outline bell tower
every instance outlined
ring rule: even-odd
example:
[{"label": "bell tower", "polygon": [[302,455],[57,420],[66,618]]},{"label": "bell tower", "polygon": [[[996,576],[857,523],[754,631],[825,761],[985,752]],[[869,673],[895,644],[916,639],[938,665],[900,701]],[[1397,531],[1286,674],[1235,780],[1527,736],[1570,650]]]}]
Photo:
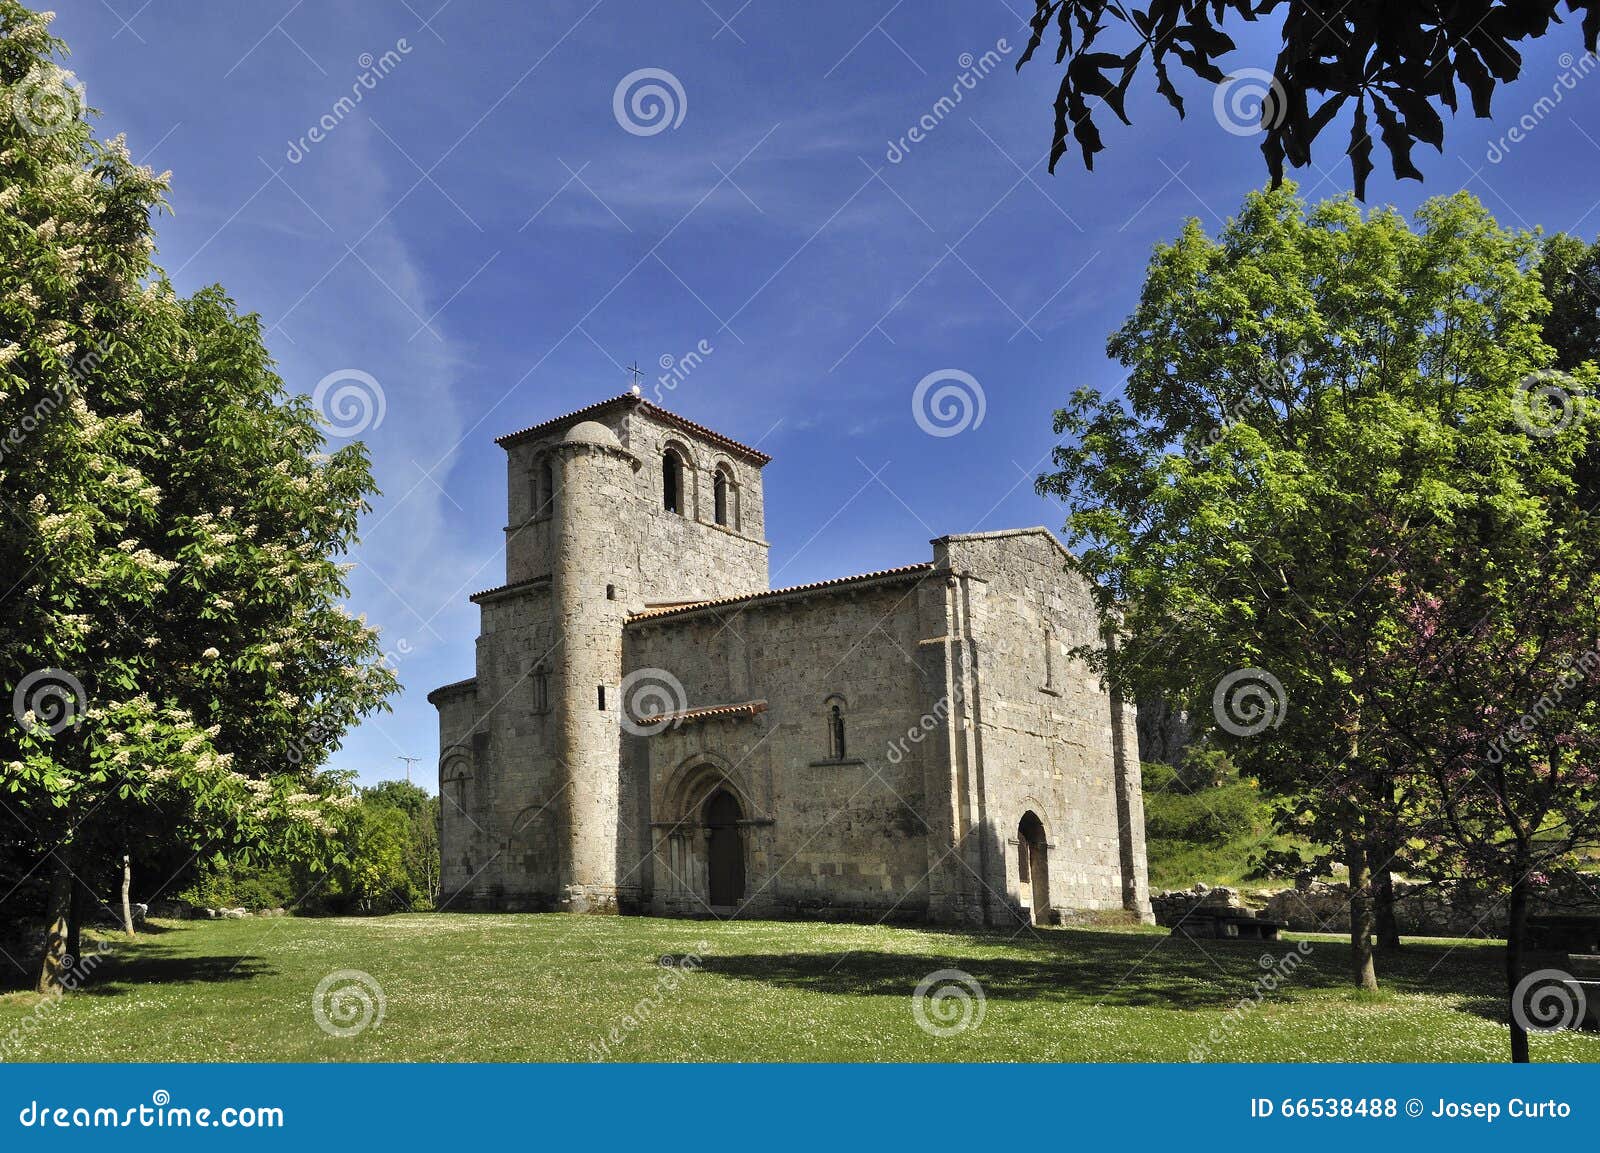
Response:
[{"label": "bell tower", "polygon": [[618,864],[621,740],[619,686],[622,680],[622,638],[636,553],[625,507],[641,464],[606,426],[587,420],[573,426],[552,451],[556,483],[552,537],[551,607],[556,637],[555,705],[557,778],[563,791],[558,809],[564,816],[560,848],[558,905],[562,911],[608,913],[629,902],[626,893],[619,894]]}]

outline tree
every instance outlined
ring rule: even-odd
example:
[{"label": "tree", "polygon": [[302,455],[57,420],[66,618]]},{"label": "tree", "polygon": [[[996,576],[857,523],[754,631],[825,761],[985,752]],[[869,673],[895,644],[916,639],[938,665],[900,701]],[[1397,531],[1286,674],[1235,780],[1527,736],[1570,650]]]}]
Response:
[{"label": "tree", "polygon": [[[1594,471],[1582,463],[1596,448],[1593,420],[1531,421],[1526,397],[1513,397],[1513,409],[1500,415],[1524,465],[1517,488],[1477,493],[1456,511],[1456,540],[1445,554],[1406,551],[1396,566],[1413,607],[1393,641],[1417,674],[1407,690],[1388,701],[1387,725],[1402,735],[1427,773],[1429,812],[1414,825],[1416,837],[1431,850],[1421,858],[1433,875],[1466,882],[1507,909],[1506,981],[1513,1061],[1529,1060],[1528,1007],[1517,1002],[1524,974],[1529,906],[1549,877],[1576,869],[1585,850],[1600,844],[1600,529],[1592,512],[1600,498]],[[1597,370],[1591,362],[1563,384],[1592,397]]]},{"label": "tree", "polygon": [[[1288,3],[1284,0],[1152,0],[1142,9],[1105,0],[1036,0],[1029,42],[1016,67],[1022,68],[1049,36],[1057,41],[1056,64],[1066,64],[1056,99],[1050,171],[1075,137],[1087,168],[1104,145],[1094,119],[1094,102],[1102,102],[1126,125],[1125,100],[1129,85],[1148,56],[1158,90],[1182,117],[1186,109],[1169,72],[1173,59],[1202,79],[1221,85],[1228,79],[1218,61],[1237,46],[1222,27],[1283,11],[1282,44],[1262,106],[1263,150],[1275,186],[1283,179],[1285,159],[1296,168],[1311,163],[1313,141],[1340,111],[1354,110],[1349,148],[1356,195],[1364,199],[1373,146],[1368,112],[1390,154],[1396,178],[1422,179],[1409,155],[1419,141],[1443,150],[1444,124],[1436,107],[1457,111],[1459,89],[1465,88],[1476,116],[1489,118],[1495,87],[1517,79],[1523,62],[1514,44],[1544,35],[1560,18],[1561,0],[1474,0],[1468,3]],[[1594,53],[1600,30],[1600,0],[1566,0],[1566,10],[1583,13],[1582,35],[1587,50]]]},{"label": "tree", "polygon": [[1421,788],[1418,761],[1384,723],[1385,707],[1412,677],[1393,639],[1413,606],[1410,591],[1394,575],[1397,555],[1445,555],[1457,538],[1456,507],[1518,490],[1517,429],[1505,421],[1518,381],[1548,366],[1535,237],[1503,231],[1470,195],[1432,201],[1419,210],[1415,231],[1392,209],[1364,215],[1348,197],[1307,208],[1289,186],[1252,195],[1215,241],[1195,221],[1153,256],[1138,306],[1107,347],[1129,370],[1124,397],[1084,388],[1056,415],[1055,432],[1068,435],[1038,489],[1069,501],[1068,533],[1097,589],[1102,614],[1131,637],[1110,656],[1095,654],[1115,690],[1133,697],[1163,695],[1215,720],[1218,740],[1243,771],[1286,800],[1283,832],[1336,849],[1349,872],[1355,977],[1365,987],[1377,986],[1371,947],[1373,882],[1400,846]]},{"label": "tree", "polygon": [[152,262],[152,224],[166,180],[132,164],[121,141],[94,141],[76,81],[56,65],[46,20],[11,0],[0,0],[0,78],[19,112],[0,121],[0,415],[7,433],[0,462],[0,556],[20,579],[0,604],[0,643],[8,695],[21,702],[17,723],[0,730],[3,788],[51,867],[41,992],[61,989],[74,886],[105,879],[135,835],[244,854],[264,844],[312,853],[333,828],[315,770],[356,717],[384,706],[395,677],[381,662],[376,632],[343,611],[345,553],[374,486],[363,446],[354,443],[329,455],[309,400],[287,396],[262,344],[258,325],[215,287],[182,301]]},{"label": "tree", "polygon": [[1600,359],[1600,239],[1588,247],[1579,239],[1558,232],[1546,239],[1541,267],[1544,290],[1552,305],[1545,327],[1547,342],[1558,351],[1555,367],[1568,371]]},{"label": "tree", "polygon": [[352,771],[324,772],[322,790],[350,799],[332,818],[336,831],[322,843],[320,855],[263,853],[245,861],[223,858],[204,861],[184,896],[199,905],[255,908],[292,904],[299,913],[369,914],[432,910],[439,894],[438,799],[407,781],[387,781],[363,790],[357,787]]},{"label": "tree", "polygon": [[361,820],[357,834],[351,838],[347,859],[353,882],[348,896],[364,911],[397,911],[435,908],[439,894],[438,799],[408,781],[386,781],[361,791],[359,810]]}]

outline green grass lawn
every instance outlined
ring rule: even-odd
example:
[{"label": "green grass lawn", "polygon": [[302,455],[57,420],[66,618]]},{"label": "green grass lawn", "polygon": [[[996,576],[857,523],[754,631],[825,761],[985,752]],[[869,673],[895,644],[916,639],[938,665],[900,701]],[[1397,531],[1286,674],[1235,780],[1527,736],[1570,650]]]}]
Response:
[{"label": "green grass lawn", "polygon": [[[0,1046],[30,1014],[35,1020],[6,1059],[100,1061],[574,1061],[591,1059],[594,1044],[606,1038],[612,1060],[787,1060],[1182,1061],[1204,1045],[1211,1060],[1504,1060],[1508,1041],[1499,999],[1501,950],[1478,942],[1417,942],[1381,964],[1386,993],[1364,998],[1344,983],[1349,948],[1334,938],[1310,938],[1311,952],[1284,984],[1248,1012],[1229,1011],[1254,992],[1265,958],[1282,958],[1297,944],[1191,943],[1146,928],[1078,928],[1025,931],[1017,936],[865,926],[508,915],[408,915],[366,919],[269,919],[161,924],[131,943],[107,934],[114,950],[83,990],[52,1003],[22,992],[0,996]],[[335,970],[362,970],[380,985],[386,1004],[381,1022],[350,1038],[330,1037],[312,1018],[313,991]],[[984,989],[983,1017],[953,1036],[931,1037],[912,1016],[912,991],[931,971],[963,969]],[[1569,1033],[1534,1037],[1535,1060],[1600,1061],[1600,1037]],[[665,971],[657,958],[698,953],[704,960],[693,972]]]}]

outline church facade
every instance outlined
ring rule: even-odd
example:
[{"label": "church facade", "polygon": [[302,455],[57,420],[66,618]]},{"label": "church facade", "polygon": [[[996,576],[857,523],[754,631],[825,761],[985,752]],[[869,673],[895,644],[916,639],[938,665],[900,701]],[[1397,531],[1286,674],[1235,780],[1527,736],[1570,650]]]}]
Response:
[{"label": "church facade", "polygon": [[947,536],[933,541],[931,558],[892,569],[790,588],[770,588],[761,478],[768,456],[629,393],[500,438],[508,465],[507,583],[473,596],[481,611],[475,676],[429,694],[440,715],[443,889],[451,909],[645,913],[682,916],[817,917],[986,925],[1057,922],[1067,911],[1122,909],[1150,918],[1135,715],[1068,652],[1099,637],[1090,591],[1063,548],[1045,528]]}]

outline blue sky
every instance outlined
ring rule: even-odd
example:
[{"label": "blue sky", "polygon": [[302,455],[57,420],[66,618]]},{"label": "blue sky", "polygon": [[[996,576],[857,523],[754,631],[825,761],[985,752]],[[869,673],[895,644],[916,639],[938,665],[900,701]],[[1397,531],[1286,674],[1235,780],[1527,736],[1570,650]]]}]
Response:
[{"label": "blue sky", "polygon": [[[104,134],[125,133],[135,158],[175,175],[157,257],[184,292],[218,281],[263,324],[288,387],[308,394],[333,373],[337,384],[382,391],[382,419],[365,430],[381,489],[352,576],[351,608],[381,626],[405,687],[392,713],[361,724],[332,762],[371,781],[402,775],[401,754],[420,757],[417,780],[433,787],[438,729],[426,692],[472,673],[477,614],[467,595],[503,582],[504,458],[493,437],[625,390],[636,361],[654,393],[663,362],[707,345],[702,363],[661,397],[663,405],[771,453],[765,489],[774,584],[791,584],[926,559],[933,535],[1063,521],[1063,509],[1031,491],[1051,448],[1050,413],[1073,388],[1121,380],[1103,345],[1135,301],[1149,250],[1193,215],[1214,229],[1264,177],[1257,136],[1216,110],[1213,85],[1180,76],[1190,115],[1180,122],[1142,76],[1130,101],[1131,130],[1100,114],[1108,146],[1090,175],[1069,154],[1052,177],[1044,166],[1057,74],[1045,52],[1019,74],[1012,67],[1025,42],[1025,0],[805,0],[610,0],[183,3],[173,0],[70,0],[55,21]],[[1507,223],[1600,234],[1600,72],[1570,25],[1527,49],[1523,80],[1496,95],[1496,120],[1450,119],[1445,154],[1416,153],[1428,185],[1394,182],[1381,155],[1368,200],[1412,209],[1423,197],[1469,187]],[[912,408],[918,382],[945,371],[967,373],[984,395],[983,419],[955,435],[929,436]],[[990,50],[1004,62],[963,91],[961,104],[891,162],[890,149]],[[1319,197],[1346,191],[1345,125],[1333,125],[1301,187]],[[644,69],[670,73],[668,121],[631,113],[623,78]],[[1263,27],[1225,63],[1235,70],[1270,68],[1275,48]],[[1581,75],[1553,109],[1532,113],[1564,73]],[[1520,142],[1500,140],[1525,113],[1534,121]],[[367,74],[359,106],[335,110]]]}]

